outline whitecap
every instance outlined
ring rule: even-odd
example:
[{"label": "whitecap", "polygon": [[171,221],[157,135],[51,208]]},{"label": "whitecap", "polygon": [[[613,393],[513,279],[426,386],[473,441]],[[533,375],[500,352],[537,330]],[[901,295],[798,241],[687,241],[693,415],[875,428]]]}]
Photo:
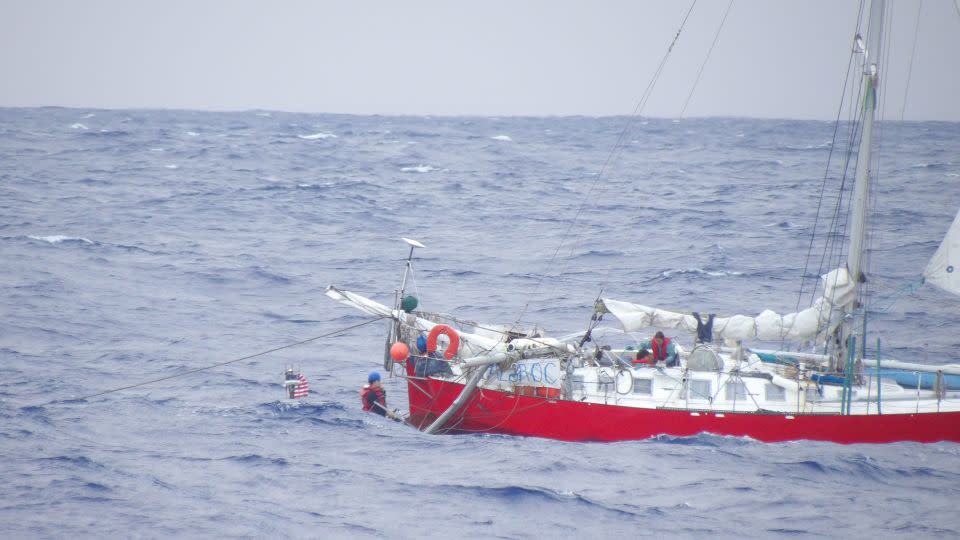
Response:
[{"label": "whitecap", "polygon": [[166,150],[163,148],[150,148],[149,151],[152,152],[163,152]]},{"label": "whitecap", "polygon": [[312,140],[332,138],[338,138],[335,134],[323,132],[318,132],[320,133],[316,133],[308,135],[298,135],[299,138],[306,140]]},{"label": "whitecap", "polygon": [[70,126],[72,129],[87,130],[88,130],[88,127],[81,123],[75,123]]},{"label": "whitecap", "polygon": [[61,235],[51,235],[49,236],[29,236],[30,239],[44,241],[53,244],[58,244],[58,243],[74,241],[89,244],[95,243],[88,239],[80,237],[73,237]]},{"label": "whitecap", "polygon": [[437,170],[439,170],[431,166],[427,165],[420,164],[412,167],[402,167],[401,170],[403,172],[410,172],[425,173]]},{"label": "whitecap", "polygon": [[86,119],[93,118],[95,115],[95,113],[89,113],[85,115],[82,117]]},{"label": "whitecap", "polygon": [[165,165],[165,168],[170,169],[178,169],[179,167],[178,165],[174,164]]},{"label": "whitecap", "polygon": [[960,173],[946,173],[945,176],[950,177],[960,177]]},{"label": "whitecap", "polygon": [[743,272],[729,271],[706,271],[700,268],[690,268],[686,269],[682,269],[668,270],[661,273],[661,277],[667,278],[675,274],[687,274],[704,275],[712,277],[719,277],[742,276]]},{"label": "whitecap", "polygon": [[794,223],[787,221],[776,221],[778,222],[773,222],[765,224],[764,223],[764,227],[777,227],[785,229],[791,229],[796,227]]},{"label": "whitecap", "polygon": [[199,136],[199,133],[192,131],[188,131],[185,133],[189,136],[194,137]]},{"label": "whitecap", "polygon": [[496,136],[489,137],[494,140],[512,142],[512,138],[510,136],[506,135],[496,135]]}]

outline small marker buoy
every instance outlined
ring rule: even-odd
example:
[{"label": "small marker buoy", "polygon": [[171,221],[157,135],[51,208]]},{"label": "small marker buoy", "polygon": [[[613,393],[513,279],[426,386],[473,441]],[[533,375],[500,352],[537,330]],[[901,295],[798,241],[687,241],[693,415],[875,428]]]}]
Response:
[{"label": "small marker buoy", "polygon": [[390,348],[390,355],[393,360],[400,362],[404,361],[409,355],[409,348],[405,343],[401,342],[395,342]]}]

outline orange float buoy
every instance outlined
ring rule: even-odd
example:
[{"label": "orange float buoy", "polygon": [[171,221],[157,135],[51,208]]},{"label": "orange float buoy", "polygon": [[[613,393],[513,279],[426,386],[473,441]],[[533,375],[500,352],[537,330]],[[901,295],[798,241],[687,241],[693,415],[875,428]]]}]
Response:
[{"label": "orange float buoy", "polygon": [[401,342],[395,342],[390,348],[390,355],[392,359],[398,362],[404,362],[409,355],[409,348],[405,343]]},{"label": "orange float buoy", "polygon": [[448,336],[450,342],[445,351],[444,356],[447,360],[451,360],[456,354],[458,350],[460,341],[459,335],[454,329],[447,325],[439,324],[433,327],[428,335],[427,344],[427,353],[434,353],[437,349],[437,340],[440,333]]}]

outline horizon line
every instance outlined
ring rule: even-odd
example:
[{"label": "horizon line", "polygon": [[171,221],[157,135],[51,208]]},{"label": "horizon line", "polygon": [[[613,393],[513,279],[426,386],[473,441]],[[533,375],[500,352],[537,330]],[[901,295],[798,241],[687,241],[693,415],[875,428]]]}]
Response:
[{"label": "horizon line", "polygon": [[[678,117],[649,115],[561,113],[537,114],[489,114],[467,113],[458,114],[444,113],[368,113],[290,110],[253,107],[249,108],[234,108],[208,109],[189,107],[157,107],[153,106],[133,107],[116,107],[60,105],[0,105],[0,110],[55,109],[84,111],[88,112],[97,111],[184,112],[218,114],[239,113],[266,113],[364,117],[423,118],[483,118],[488,119],[507,118],[554,119],[577,118],[603,119],[610,118],[642,118],[671,121],[720,119],[737,120],[755,120],[821,122],[835,123],[838,119],[814,118],[808,117],[804,118],[731,115],[690,116]],[[930,119],[890,119],[878,117],[877,122],[912,123],[960,123],[960,119],[954,120]],[[850,122],[844,118],[841,122]]]}]

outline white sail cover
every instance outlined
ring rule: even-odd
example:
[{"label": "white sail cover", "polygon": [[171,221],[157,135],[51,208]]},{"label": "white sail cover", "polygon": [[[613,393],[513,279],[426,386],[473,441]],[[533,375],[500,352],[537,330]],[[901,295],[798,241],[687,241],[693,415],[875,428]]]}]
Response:
[{"label": "white sail cover", "polygon": [[[713,325],[713,337],[735,340],[740,339],[778,340],[782,339],[801,340],[814,338],[827,327],[833,313],[839,311],[839,307],[852,301],[855,294],[855,286],[846,269],[840,268],[821,276],[825,295],[815,301],[812,306],[799,312],[782,315],[767,309],[755,317],[736,315],[728,317],[715,317]],[[619,320],[625,331],[630,332],[653,327],[662,329],[673,328],[696,333],[698,320],[691,314],[674,312],[612,299],[601,299],[607,310]]]},{"label": "white sail cover", "polygon": [[943,241],[929,262],[924,272],[925,281],[945,291],[960,295],[960,210],[956,216]]},{"label": "white sail cover", "polygon": [[371,315],[383,317],[391,317],[394,311],[386,306],[375,301],[349,291],[338,289],[332,286],[328,286],[325,294],[332,299],[349,306],[353,307]]},{"label": "white sail cover", "polygon": [[[395,310],[361,295],[329,286],[325,293],[328,297],[341,303],[355,308],[371,315],[392,318],[398,318],[407,324],[427,333],[439,323],[436,323],[409,313]],[[475,356],[489,352],[506,350],[506,344],[499,340],[473,333],[458,331],[461,341],[459,356],[465,357]]]}]

